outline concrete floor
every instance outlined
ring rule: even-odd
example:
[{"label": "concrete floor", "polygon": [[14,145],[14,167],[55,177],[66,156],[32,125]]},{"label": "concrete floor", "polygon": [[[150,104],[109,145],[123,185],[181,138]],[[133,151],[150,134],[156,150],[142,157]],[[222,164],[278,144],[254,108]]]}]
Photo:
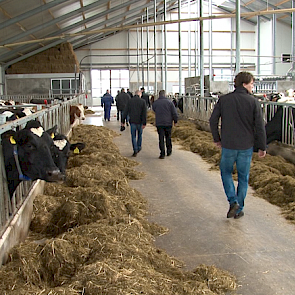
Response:
[{"label": "concrete floor", "polygon": [[142,150],[136,158],[131,157],[132,149],[129,126],[124,132],[119,132],[120,124],[115,118],[117,108],[113,107],[111,121],[107,122],[102,121],[103,110],[99,107],[94,107],[95,115],[87,115],[84,124],[103,125],[118,132],[120,136],[116,137],[114,141],[123,156],[134,159],[141,164],[135,169],[146,172],[146,177],[141,180],[131,181],[130,185],[140,191],[143,196],[148,200],[150,215],[149,219],[169,228],[169,233],[156,239],[156,246],[165,250],[168,254],[177,258],[185,263],[186,269],[192,270],[200,264],[212,265],[229,271],[237,277],[239,286],[237,294],[248,295],[295,295],[295,225],[289,223],[281,216],[279,208],[270,204],[262,199],[254,197],[251,189],[249,189],[245,205],[245,216],[238,220],[226,218],[228,206],[221,182],[219,171],[209,171],[210,167],[200,156],[191,152],[182,150],[180,146],[173,144],[173,154],[163,160],[158,159],[159,154],[157,133],[154,126],[149,125],[144,129]]}]

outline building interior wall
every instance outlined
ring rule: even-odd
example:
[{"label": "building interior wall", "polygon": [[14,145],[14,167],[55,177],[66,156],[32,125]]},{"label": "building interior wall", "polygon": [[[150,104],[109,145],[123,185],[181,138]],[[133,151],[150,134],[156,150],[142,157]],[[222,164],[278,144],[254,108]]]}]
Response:
[{"label": "building interior wall", "polygon": [[[154,88],[155,82],[155,60],[154,37],[154,27],[150,26],[122,32],[99,42],[75,51],[79,61],[83,60],[80,67],[89,73],[91,69],[119,69],[124,68],[130,70],[130,88],[134,90],[143,85]],[[259,43],[257,39],[257,25],[242,20],[240,30],[240,49],[241,70],[247,70],[256,75],[285,75],[292,64],[281,62],[281,53],[291,53],[292,45],[292,29],[277,21],[275,39],[274,43],[272,36],[272,20],[260,23],[261,32]],[[212,20],[212,43],[211,52],[212,70],[214,74],[212,79],[232,81],[235,71],[235,56],[236,38],[235,19],[229,18]],[[182,79],[181,83],[184,88],[184,78],[200,75],[199,60],[200,55],[199,44],[199,22],[183,22],[181,26],[181,63]],[[167,58],[166,62],[167,78],[167,87],[166,92],[171,93],[179,83],[179,55],[178,24],[169,24],[165,26],[167,31],[166,42]],[[163,26],[156,26],[157,89],[164,88],[165,84],[165,49]],[[204,27],[203,41],[204,45],[204,70],[205,75],[209,74],[210,53],[209,48],[209,30],[210,20],[203,21]],[[198,15],[198,7],[191,5],[189,12],[187,7],[182,9],[181,15],[182,19]],[[167,20],[173,20],[178,19],[178,12],[174,11],[167,14]],[[257,58],[258,46],[260,46],[260,73],[257,72]],[[215,8],[212,14],[221,14],[222,12]],[[205,6],[204,16],[208,15],[209,9]],[[275,44],[276,57],[273,57],[273,44]],[[274,59],[276,64],[275,73],[273,73],[273,63]],[[149,19],[150,24],[155,20]]]}]

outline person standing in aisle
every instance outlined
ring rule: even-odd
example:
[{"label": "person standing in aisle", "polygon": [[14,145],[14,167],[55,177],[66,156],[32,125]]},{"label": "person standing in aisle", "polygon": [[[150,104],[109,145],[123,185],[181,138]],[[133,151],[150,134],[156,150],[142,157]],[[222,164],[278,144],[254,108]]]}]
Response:
[{"label": "person standing in aisle", "polygon": [[172,152],[172,146],[171,135],[173,123],[174,121],[174,126],[176,125],[178,120],[178,116],[177,111],[172,101],[168,100],[165,96],[165,91],[161,90],[159,93],[159,97],[152,105],[152,109],[155,113],[156,123],[157,130],[159,138],[160,159],[165,159],[165,144],[167,151],[167,156],[170,156]]},{"label": "person standing in aisle", "polygon": [[119,121],[120,113],[119,108],[118,110],[118,105],[117,100],[118,96],[120,93],[119,89],[117,92],[116,98],[115,96],[115,100],[117,111],[117,121]]},{"label": "person standing in aisle", "polygon": [[145,90],[143,86],[141,89],[142,94],[141,98],[146,102],[147,109],[148,107],[150,110],[151,104],[149,98],[149,96],[146,92],[145,94]]},{"label": "person standing in aisle", "polygon": [[[257,99],[252,95],[254,84],[254,78],[252,74],[248,72],[241,72],[236,75],[234,82],[235,90],[232,92],[220,97],[214,109],[209,121],[212,135],[215,144],[222,149],[220,165],[221,176],[225,193],[229,204],[229,209],[226,217],[238,219],[244,216],[244,201],[247,193],[250,169],[254,143],[254,137],[257,141],[258,151],[258,156],[263,158],[266,154],[266,134],[260,105]],[[236,191],[232,176],[234,163],[236,165],[238,180],[238,185]],[[219,120],[221,117],[221,135],[219,132]]]},{"label": "person standing in aisle", "polygon": [[110,121],[110,116],[111,106],[114,102],[114,100],[110,93],[109,94],[109,90],[107,90],[105,94],[103,96],[101,100],[101,105],[104,109],[104,119]]},{"label": "person standing in aisle", "polygon": [[129,118],[130,125],[131,135],[133,150],[134,151],[132,156],[135,158],[140,151],[142,147],[142,132],[146,125],[147,110],[145,101],[141,99],[141,91],[137,90],[134,95],[127,103],[122,115],[121,126],[125,128],[125,120],[129,114]]},{"label": "person standing in aisle", "polygon": [[133,96],[132,91],[131,93],[129,88],[128,90],[127,88],[127,93],[130,97],[131,99]]},{"label": "person standing in aisle", "polygon": [[[117,108],[119,111],[121,118],[124,110],[130,98],[130,96],[126,93],[124,88],[122,88],[120,93],[118,94],[117,99]],[[127,114],[126,123],[127,127],[129,124],[128,125],[129,120],[129,116]]]}]

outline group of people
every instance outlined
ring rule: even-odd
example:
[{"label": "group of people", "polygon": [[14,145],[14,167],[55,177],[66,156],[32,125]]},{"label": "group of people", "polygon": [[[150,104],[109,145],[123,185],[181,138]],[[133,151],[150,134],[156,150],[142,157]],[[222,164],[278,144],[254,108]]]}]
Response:
[{"label": "group of people", "polygon": [[[244,201],[247,193],[254,142],[258,149],[258,157],[265,157],[266,153],[266,136],[264,123],[261,108],[257,99],[252,95],[254,86],[254,76],[248,72],[240,72],[235,77],[234,83],[235,89],[234,91],[225,95],[221,96],[215,106],[209,121],[213,140],[217,147],[221,149],[220,171],[224,190],[229,204],[229,208],[227,214],[227,218],[231,218],[238,219],[244,216]],[[156,126],[158,134],[160,154],[159,158],[164,159],[166,155],[170,156],[172,152],[172,148],[171,135],[173,124],[176,125],[178,120],[178,114],[174,103],[165,96],[165,90],[159,91],[159,98],[151,104],[142,90],[137,90],[132,98],[124,94],[123,89],[119,95],[125,103],[119,103],[119,108],[121,116],[121,127],[125,128],[125,123],[129,120],[133,150],[133,155],[135,158],[142,148],[142,133],[146,125],[147,109],[150,108],[154,111],[156,119]],[[238,176],[238,185],[236,189],[235,187],[232,176],[235,164]]]},{"label": "group of people", "polygon": [[156,118],[156,125],[159,136],[159,144],[160,154],[159,158],[164,160],[165,155],[170,156],[172,152],[172,146],[171,137],[172,125],[177,123],[178,117],[177,111],[174,105],[170,100],[165,97],[165,91],[161,90],[159,93],[159,98],[151,105],[148,96],[146,100],[144,89],[136,91],[134,96],[128,101],[121,118],[121,125],[124,129],[125,125],[125,121],[129,120],[133,150],[133,155],[135,158],[141,150],[142,146],[142,132],[146,125],[147,109],[150,108],[155,112]]},{"label": "group of people", "polygon": [[[126,93],[124,88],[122,88],[120,92],[119,89],[115,98],[115,101],[114,100],[113,96],[110,94],[109,90],[106,90],[106,93],[102,96],[101,101],[101,106],[104,110],[104,120],[106,121],[110,121],[110,117],[111,107],[116,101],[117,113],[117,119],[119,122],[119,119],[122,115],[124,109],[126,105],[128,100],[133,97],[132,93],[128,88]],[[144,87],[142,87],[140,91],[141,91],[142,95],[142,99],[146,102],[147,107],[150,108],[151,106],[149,96],[145,91]]]}]

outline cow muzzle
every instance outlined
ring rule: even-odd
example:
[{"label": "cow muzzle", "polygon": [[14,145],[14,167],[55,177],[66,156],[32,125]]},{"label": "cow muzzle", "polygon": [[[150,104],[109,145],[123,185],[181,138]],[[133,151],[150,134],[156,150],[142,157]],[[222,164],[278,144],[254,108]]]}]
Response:
[{"label": "cow muzzle", "polygon": [[45,181],[51,182],[55,182],[64,181],[65,179],[65,174],[64,174],[58,169],[54,169],[56,170],[51,170],[47,172],[47,180]]}]

